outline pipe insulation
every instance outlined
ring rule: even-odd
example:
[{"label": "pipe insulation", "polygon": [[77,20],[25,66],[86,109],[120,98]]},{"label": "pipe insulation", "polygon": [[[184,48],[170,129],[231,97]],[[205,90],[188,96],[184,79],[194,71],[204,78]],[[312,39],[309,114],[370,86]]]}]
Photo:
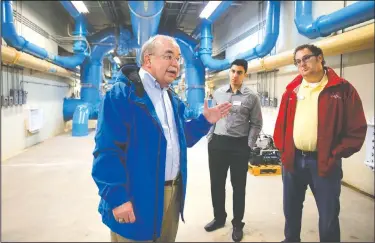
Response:
[{"label": "pipe insulation", "polygon": [[[373,23],[335,36],[327,37],[317,42],[311,43],[321,48],[323,51],[324,56],[333,56],[337,55],[350,53],[358,51],[366,50],[374,48],[374,32],[375,24]],[[294,63],[294,49],[272,56],[248,62],[248,73],[253,73],[257,72],[270,70],[285,66],[290,65]],[[216,80],[226,78],[228,77],[228,70],[220,72],[213,76],[211,80]]]},{"label": "pipe insulation", "polygon": [[15,64],[27,68],[63,77],[72,77],[74,74],[70,71],[61,67],[26,53],[18,51],[14,48],[6,46],[1,46],[1,50],[2,62],[9,64]]}]

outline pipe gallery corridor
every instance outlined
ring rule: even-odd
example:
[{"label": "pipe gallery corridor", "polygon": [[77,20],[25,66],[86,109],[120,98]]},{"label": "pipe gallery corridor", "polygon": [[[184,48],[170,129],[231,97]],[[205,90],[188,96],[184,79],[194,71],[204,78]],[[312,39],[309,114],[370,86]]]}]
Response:
[{"label": "pipe gallery corridor", "polygon": [[[7,161],[6,165],[2,165],[2,241],[10,242],[29,241],[37,242],[50,241],[58,241],[105,242],[109,241],[109,231],[101,222],[100,216],[97,210],[98,197],[95,184],[90,176],[92,163],[91,154],[94,145],[93,140],[93,130],[87,137],[73,138],[67,133],[48,140]],[[212,217],[206,139],[202,139],[196,146],[188,150],[188,167],[189,171],[185,215],[185,224],[181,221],[176,241],[185,242],[223,242],[230,241],[231,225],[228,219],[225,227],[217,231],[209,233],[205,231],[203,227]],[[260,176],[256,177],[249,174],[246,191],[246,210],[244,220],[246,224],[243,242],[279,242],[283,237],[283,226],[284,220],[282,208],[282,189],[281,176]],[[341,216],[342,242],[374,242],[374,200],[348,188],[342,186],[341,205]],[[307,242],[319,241],[318,234],[318,214],[312,193],[307,190],[301,237]],[[232,189],[228,179],[227,183],[226,208],[230,220],[232,216]]]},{"label": "pipe gallery corridor", "polygon": [[375,184],[374,145],[375,1],[55,1],[19,1],[1,0],[1,77],[0,82],[1,132],[1,242],[342,242],[374,242]]}]

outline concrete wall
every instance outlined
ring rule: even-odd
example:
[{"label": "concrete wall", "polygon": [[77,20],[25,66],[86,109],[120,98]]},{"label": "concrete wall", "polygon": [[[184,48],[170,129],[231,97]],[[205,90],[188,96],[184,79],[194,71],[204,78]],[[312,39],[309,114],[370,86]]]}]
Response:
[{"label": "concrete wall", "polygon": [[[25,69],[23,73],[19,78],[25,81],[23,87],[28,93],[28,100],[26,105],[1,108],[1,159],[2,161],[21,152],[25,149],[35,144],[39,143],[64,131],[64,123],[62,115],[63,103],[63,98],[70,95],[70,90],[68,84],[70,80],[60,77],[48,74],[37,72],[33,70]],[[59,3],[53,2],[41,2],[37,1],[29,2],[24,1],[20,2],[13,1],[13,6],[17,11],[49,33],[51,34],[67,36],[66,30],[67,19],[65,13],[53,11],[52,8]],[[57,43],[44,37],[33,30],[15,21],[16,28],[19,34],[24,37],[29,41],[41,47],[54,54],[58,54],[58,47]],[[33,107],[43,110],[43,126],[37,133],[31,134],[26,130],[29,109]],[[7,83],[11,84],[12,76],[16,81],[16,77],[11,72],[7,73],[7,68],[2,67],[2,73],[3,93],[8,90]],[[5,44],[5,40],[1,43]]]},{"label": "concrete wall", "polygon": [[[326,57],[326,61],[327,65],[333,68],[339,75],[341,66],[342,76],[353,84],[357,90],[362,100],[367,122],[373,121],[374,113],[374,50],[367,50],[359,52],[343,55],[341,64],[341,56]],[[219,48],[240,34],[258,24],[262,19],[258,13],[259,2],[242,2],[242,7],[231,7],[226,15],[221,17],[218,21],[214,23],[214,41],[213,48]],[[280,24],[280,31],[275,50],[276,54],[285,51],[293,49],[299,45],[314,42],[320,39],[311,40],[299,34],[294,23],[294,2],[290,1],[284,1],[281,3]],[[370,194],[374,195],[374,172],[367,167],[364,163],[365,155],[365,145],[362,150],[343,162],[344,177],[344,181]],[[270,84],[271,96],[274,92],[279,102],[287,84],[297,75],[297,68],[291,65],[280,68],[274,77],[272,73],[265,77]],[[265,29],[257,32],[248,37],[244,40],[226,49],[226,57],[230,58],[239,53],[254,47],[263,40]],[[328,14],[344,7],[344,1],[321,2],[317,1],[313,3],[313,17],[316,18],[324,14]],[[274,126],[279,108],[263,107],[264,126],[263,131],[267,134],[273,134]],[[257,80],[260,81],[260,77],[255,73],[245,80],[245,84],[250,88],[257,92]],[[215,81],[215,89],[228,82],[227,78]],[[348,1],[347,5],[354,3],[356,1]],[[263,12],[263,21],[265,18],[265,6]],[[275,91],[273,91],[273,79],[275,82]],[[374,22],[372,20],[365,23]],[[346,31],[353,28],[348,28]]]}]

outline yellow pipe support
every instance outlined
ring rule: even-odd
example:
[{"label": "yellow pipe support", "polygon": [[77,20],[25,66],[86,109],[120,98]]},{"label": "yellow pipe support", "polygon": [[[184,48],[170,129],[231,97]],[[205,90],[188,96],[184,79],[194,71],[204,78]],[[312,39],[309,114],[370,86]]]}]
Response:
[{"label": "yellow pipe support", "polygon": [[9,64],[14,64],[35,70],[63,77],[73,77],[73,72],[44,60],[33,56],[23,52],[18,51],[14,48],[2,45],[1,50],[2,62]]},{"label": "yellow pipe support", "polygon": [[[354,52],[364,50],[370,49],[374,48],[374,32],[375,24],[374,23],[337,35],[326,38],[311,44],[313,44],[321,48],[325,56],[332,56]],[[269,70],[284,66],[289,65],[294,63],[294,58],[293,54],[294,50],[288,50],[290,51],[283,52],[274,56],[267,57],[260,60],[253,60],[248,63],[248,73],[252,73],[260,71]]]}]

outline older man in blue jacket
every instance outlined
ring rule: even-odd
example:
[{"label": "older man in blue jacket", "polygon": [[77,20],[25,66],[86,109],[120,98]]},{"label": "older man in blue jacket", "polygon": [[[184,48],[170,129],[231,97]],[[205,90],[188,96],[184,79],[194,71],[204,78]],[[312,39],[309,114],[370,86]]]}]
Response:
[{"label": "older man in blue jacket", "polygon": [[141,60],[142,68],[124,71],[129,83],[118,82],[105,95],[101,108],[95,140],[94,160],[92,172],[93,179],[98,187],[101,199],[99,207],[103,223],[111,229],[111,242],[144,241],[154,241],[171,242],[175,241],[180,214],[184,222],[183,213],[187,180],[187,147],[191,147],[203,137],[208,132],[212,124],[228,114],[231,104],[226,102],[209,109],[205,100],[203,113],[196,119],[185,121],[184,116],[185,105],[171,90],[169,86],[178,76],[181,56],[179,46],[173,38],[161,35],[157,35],[146,42],[143,46],[141,52]]}]

